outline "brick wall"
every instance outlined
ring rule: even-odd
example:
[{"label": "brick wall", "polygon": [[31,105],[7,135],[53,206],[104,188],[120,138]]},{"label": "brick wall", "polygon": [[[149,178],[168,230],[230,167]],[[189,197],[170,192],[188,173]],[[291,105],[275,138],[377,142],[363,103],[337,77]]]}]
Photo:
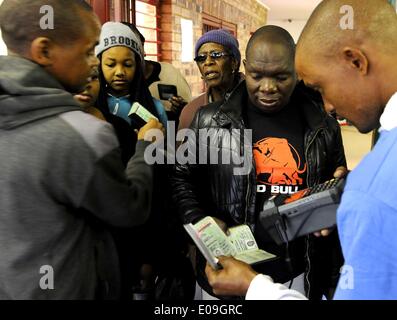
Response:
[{"label": "brick wall", "polygon": [[178,68],[185,77],[191,87],[193,96],[197,96],[203,89],[203,84],[197,66],[194,62],[188,63],[184,63],[180,62],[181,46],[181,18],[193,20],[193,30],[194,44],[202,34],[202,12],[206,13],[223,20],[237,25],[237,35],[240,45],[240,49],[243,58],[246,45],[252,32],[266,24],[267,18],[267,10],[255,0],[165,0],[160,2],[161,27],[161,32],[160,36],[162,43],[161,53],[163,61],[171,62],[174,66]]}]

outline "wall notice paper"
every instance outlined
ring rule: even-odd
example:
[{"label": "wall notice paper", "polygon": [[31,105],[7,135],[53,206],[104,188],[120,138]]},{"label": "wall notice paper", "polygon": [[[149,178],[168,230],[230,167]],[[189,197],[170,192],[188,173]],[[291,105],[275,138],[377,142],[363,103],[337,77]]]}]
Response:
[{"label": "wall notice paper", "polygon": [[207,216],[195,224],[185,224],[184,227],[208,262],[215,269],[219,269],[217,256],[233,256],[234,258],[249,264],[253,264],[264,261],[276,258],[276,256],[263,250],[259,249],[250,228],[246,225],[240,225],[235,227],[229,228],[229,235],[225,234],[212,217]]},{"label": "wall notice paper", "polygon": [[193,30],[193,21],[191,20],[181,18],[181,62],[193,62],[194,43]]}]

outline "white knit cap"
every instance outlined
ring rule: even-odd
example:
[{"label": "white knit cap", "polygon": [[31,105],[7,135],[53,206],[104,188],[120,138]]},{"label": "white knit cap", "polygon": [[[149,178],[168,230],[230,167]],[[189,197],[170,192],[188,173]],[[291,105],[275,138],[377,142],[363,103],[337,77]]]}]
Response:
[{"label": "white knit cap", "polygon": [[112,47],[118,46],[122,46],[127,47],[134,51],[138,55],[140,59],[142,64],[144,63],[143,51],[143,47],[141,42],[139,39],[132,31],[129,27],[121,23],[117,22],[107,22],[102,26],[99,44],[96,46],[95,51],[96,56],[99,56],[103,52]]}]

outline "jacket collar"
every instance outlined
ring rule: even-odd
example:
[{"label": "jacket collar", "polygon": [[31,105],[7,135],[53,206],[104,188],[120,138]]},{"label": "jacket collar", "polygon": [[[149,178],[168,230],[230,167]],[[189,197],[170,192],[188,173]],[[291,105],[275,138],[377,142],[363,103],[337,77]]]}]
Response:
[{"label": "jacket collar", "polygon": [[[19,56],[7,55],[9,56],[0,56],[0,79],[5,81],[3,84],[9,92],[11,94],[19,94],[20,91],[27,92],[40,90],[46,92],[52,90],[56,93],[56,89],[64,91],[64,89],[60,83],[40,66],[34,62]],[[12,82],[13,87],[7,86],[8,82]]]},{"label": "jacket collar", "polygon": [[58,81],[37,64],[24,58],[13,56],[0,56],[0,128],[8,130],[36,121],[46,118],[55,116],[62,113],[71,111],[82,110],[81,106],[77,103],[69,92],[66,92]]},{"label": "jacket collar", "polygon": [[397,127],[397,91],[390,99],[385,108],[380,118],[380,122],[381,126],[380,131],[385,131],[383,130],[389,131]]},{"label": "jacket collar", "polygon": [[235,88],[232,92],[227,100],[225,100],[214,115],[213,118],[220,126],[224,127],[229,125],[233,122],[237,123],[241,123],[242,119],[242,106],[246,103],[247,95],[245,81],[241,81]]},{"label": "jacket collar", "polygon": [[[304,118],[310,130],[314,131],[326,126],[325,121],[326,114],[323,108],[321,97],[310,89],[304,86],[305,85],[301,82],[296,86],[290,100],[295,102],[292,103],[299,105],[303,113]],[[225,127],[231,124],[232,122],[240,124],[242,123],[242,114],[243,108],[241,107],[247,103],[248,96],[245,79],[235,88],[228,99],[222,103],[218,110],[214,115],[213,118],[220,126]]]},{"label": "jacket collar", "polygon": [[297,101],[303,113],[303,116],[310,130],[315,131],[321,128],[326,127],[326,120],[327,114],[325,110],[323,105],[323,101],[321,97],[318,93],[311,89],[305,86],[303,82],[299,82],[296,87],[291,97],[291,101]]}]

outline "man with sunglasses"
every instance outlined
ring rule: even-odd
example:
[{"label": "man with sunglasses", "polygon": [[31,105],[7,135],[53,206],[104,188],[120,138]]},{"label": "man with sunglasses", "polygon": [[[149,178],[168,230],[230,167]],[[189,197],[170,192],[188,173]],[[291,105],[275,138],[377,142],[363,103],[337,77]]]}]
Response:
[{"label": "man with sunglasses", "polygon": [[178,130],[189,127],[196,113],[199,108],[213,102],[221,101],[229,96],[231,91],[241,82],[243,75],[239,72],[241,56],[239,49],[239,44],[236,38],[226,30],[222,29],[212,30],[204,34],[197,42],[195,48],[195,60],[199,69],[206,86],[206,91],[193,100],[184,107],[180,116]]},{"label": "man with sunglasses", "polygon": [[[213,103],[199,109],[190,127],[196,134],[199,151],[206,148],[209,156],[214,149],[218,149],[218,164],[176,164],[173,177],[174,197],[184,223],[195,223],[207,216],[213,216],[224,231],[233,226],[245,223],[251,227],[261,248],[277,255],[279,259],[259,265],[257,269],[282,283],[299,277],[293,284],[303,292],[303,273],[306,273],[306,294],[313,299],[321,299],[323,295],[331,297],[337,281],[339,269],[343,262],[336,233],[324,230],[319,234],[328,237],[309,237],[299,239],[289,244],[290,263],[286,260],[287,255],[284,246],[277,246],[255,222],[264,203],[271,195],[294,192],[344,174],[346,164],[340,129],[335,119],[325,113],[317,95],[297,80],[294,63],[295,47],[293,39],[286,30],[273,26],[265,26],[255,32],[247,45],[245,66],[246,78],[231,93],[227,99]],[[254,161],[252,168],[245,174],[236,175],[234,170],[239,164],[222,162],[223,151],[238,152],[247,146]],[[212,295],[204,272],[205,260],[201,255],[197,255],[198,284]],[[233,134],[233,130],[248,130],[252,135],[252,141],[248,142]],[[198,52],[196,60],[203,60],[206,54],[206,64],[211,60],[208,49],[203,46]],[[206,129],[216,130],[209,142],[201,140],[198,135]],[[207,71],[207,80],[216,76]]]}]

